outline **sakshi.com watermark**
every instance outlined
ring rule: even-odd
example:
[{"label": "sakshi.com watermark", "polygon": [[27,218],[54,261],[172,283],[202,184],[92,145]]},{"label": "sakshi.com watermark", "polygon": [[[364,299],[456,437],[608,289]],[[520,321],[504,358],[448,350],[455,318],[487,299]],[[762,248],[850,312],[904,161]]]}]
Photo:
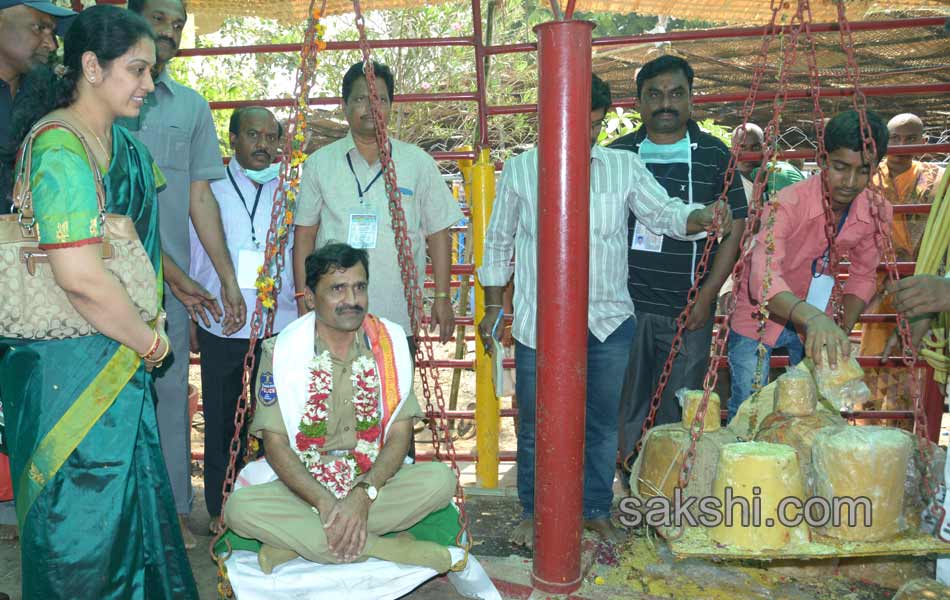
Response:
[{"label": "sakshi.com watermark", "polygon": [[781,526],[791,528],[804,524],[812,528],[835,527],[870,527],[872,523],[872,503],[868,497],[811,497],[807,499],[791,496],[780,499],[773,510],[764,513],[760,487],[752,487],[752,497],[735,495],[731,487],[725,487],[722,498],[711,496],[683,496],[681,488],[675,488],[673,498],[656,496],[645,499],[633,496],[624,497],[619,504],[620,513],[619,520],[624,526],[633,528],[645,525],[656,527],[765,527]]}]

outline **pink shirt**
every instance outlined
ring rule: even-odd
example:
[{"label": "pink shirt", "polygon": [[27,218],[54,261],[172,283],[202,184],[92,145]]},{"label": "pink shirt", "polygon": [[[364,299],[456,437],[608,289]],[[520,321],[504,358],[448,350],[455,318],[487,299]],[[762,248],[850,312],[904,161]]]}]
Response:
[{"label": "pink shirt", "polygon": [[[761,227],[751,251],[751,262],[732,320],[732,328],[740,335],[756,339],[759,322],[755,315],[758,305],[782,292],[789,292],[802,299],[806,298],[812,278],[812,262],[819,258],[819,267],[827,246],[820,175],[816,175],[781,190],[774,201],[764,208]],[[879,209],[872,207],[868,192],[864,191],[854,199],[847,220],[835,239],[839,254],[850,262],[849,275],[842,290],[869,303],[876,290],[876,271],[881,255],[877,242],[877,229],[872,214]],[[767,223],[771,209],[777,211],[774,226],[774,251],[771,261],[772,278],[767,299],[761,298],[765,274]],[[767,322],[763,341],[769,345],[774,345],[786,324],[785,320],[772,315]],[[888,236],[892,219],[892,206],[884,200],[884,219]]]}]

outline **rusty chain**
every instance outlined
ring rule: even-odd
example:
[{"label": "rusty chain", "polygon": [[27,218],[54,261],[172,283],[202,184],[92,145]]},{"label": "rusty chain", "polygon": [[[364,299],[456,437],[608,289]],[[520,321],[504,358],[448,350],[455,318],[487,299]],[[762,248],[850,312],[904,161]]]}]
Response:
[{"label": "rusty chain", "polygon": [[[642,447],[644,437],[655,421],[655,417],[673,369],[673,364],[682,346],[682,338],[686,323],[696,301],[699,289],[699,284],[705,276],[715,236],[711,233],[707,238],[700,260],[697,264],[696,275],[687,296],[687,305],[678,317],[676,322],[677,330],[671,343],[671,347],[650,403],[650,408],[641,430],[635,453],[639,453]],[[748,123],[754,108],[756,95],[765,71],[769,47],[772,39],[769,32],[774,30],[776,18],[782,4],[780,0],[772,0],[772,20],[764,30],[761,49],[758,55],[758,61],[754,69],[750,90],[742,108],[743,120],[742,128]],[[737,158],[734,151],[730,157],[720,199],[727,199],[727,194],[733,180]],[[750,205],[746,225],[747,230],[752,219],[753,207]],[[627,460],[631,457],[622,457],[625,467],[629,467]]]},{"label": "rusty chain", "polygon": [[[252,316],[248,351],[245,356],[242,377],[242,391],[237,403],[234,418],[234,434],[229,446],[229,458],[222,490],[222,509],[226,504],[233,489],[245,423],[253,416],[254,406],[249,400],[252,373],[255,365],[255,350],[258,340],[272,332],[274,316],[277,308],[277,296],[283,282],[281,276],[284,265],[284,253],[291,224],[287,214],[294,214],[297,198],[288,192],[292,181],[298,181],[302,167],[292,165],[294,139],[300,132],[304,121],[302,107],[298,102],[288,127],[285,137],[280,171],[271,214],[271,222],[266,238],[264,269],[274,274],[274,308],[269,310],[264,321],[262,299],[258,296],[255,309]],[[316,64],[316,32],[318,21],[313,16],[315,0],[311,0],[308,12],[310,16],[301,51],[301,65],[295,86],[294,98],[308,99]],[[217,561],[214,550],[215,546],[224,534],[223,514],[218,516],[219,531],[213,536],[208,548],[213,560]]]},{"label": "rusty chain", "polygon": [[[872,130],[868,122],[866,97],[859,85],[859,73],[850,24],[846,16],[843,2],[838,1],[837,6],[840,44],[846,54],[845,72],[849,82],[853,86],[852,105],[859,116],[863,150],[865,157],[871,167],[867,189],[871,203],[871,210],[877,232],[877,240],[887,268],[887,278],[890,283],[896,283],[899,279],[896,256],[885,215],[885,201],[883,192],[875,180],[878,171],[877,150]],[[913,343],[909,320],[901,313],[897,314],[897,325],[902,347],[901,359],[907,371],[914,408],[915,431],[917,439],[917,456],[924,496],[930,513],[936,520],[938,528],[942,525],[946,512],[942,505],[936,503],[937,489],[932,480],[933,450],[927,437],[928,421],[919,382],[914,373],[917,361],[917,351]]]},{"label": "rusty chain", "polygon": [[[436,405],[436,419],[429,422],[436,459],[442,459],[441,444],[445,444],[448,458],[456,477],[456,495],[460,529],[455,541],[464,548],[466,562],[473,541],[467,534],[467,516],[464,505],[464,496],[454,443],[447,424],[445,403],[436,368],[431,366],[435,358],[431,340],[428,336],[421,336],[424,310],[422,295],[403,208],[401,194],[397,185],[396,174],[378,92],[370,47],[365,29],[365,22],[359,0],[353,0],[360,49],[363,57],[365,75],[375,126],[375,131],[389,204],[389,208],[399,260],[405,296],[410,317],[412,332],[417,341],[416,355],[423,357],[424,363],[419,370],[427,414],[433,413],[432,398],[434,394]],[[433,380],[431,387],[429,381],[430,374]]]}]

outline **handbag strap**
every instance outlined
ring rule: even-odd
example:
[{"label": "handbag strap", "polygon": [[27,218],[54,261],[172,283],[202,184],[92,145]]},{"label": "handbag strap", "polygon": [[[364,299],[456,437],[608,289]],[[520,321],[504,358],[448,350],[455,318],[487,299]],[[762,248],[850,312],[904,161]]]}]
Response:
[{"label": "handbag strap", "polygon": [[48,130],[60,128],[68,131],[78,138],[82,145],[89,165],[94,177],[99,215],[100,227],[105,220],[105,190],[101,170],[95,160],[93,151],[87,142],[84,135],[71,124],[61,119],[49,119],[40,122],[33,126],[20,148],[18,154],[18,161],[20,165],[16,178],[14,201],[18,208],[19,213],[18,222],[24,230],[24,235],[32,235],[35,229],[35,215],[33,207],[31,184],[32,162],[32,149],[35,139]]}]

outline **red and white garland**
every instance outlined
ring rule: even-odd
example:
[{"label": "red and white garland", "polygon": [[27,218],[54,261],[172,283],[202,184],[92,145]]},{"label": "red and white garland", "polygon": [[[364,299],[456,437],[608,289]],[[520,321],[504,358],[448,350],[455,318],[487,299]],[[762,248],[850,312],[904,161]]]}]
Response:
[{"label": "red and white garland", "polygon": [[357,477],[370,469],[378,456],[381,445],[382,429],[380,421],[379,398],[380,384],[375,361],[363,355],[353,361],[351,379],[354,391],[353,402],[357,426],[357,445],[352,451],[334,461],[322,463],[320,452],[326,441],[328,410],[327,402],[332,392],[332,360],[328,351],[324,351],[311,362],[311,380],[308,399],[295,441],[297,453],[315,479],[325,487],[338,499],[345,497],[352,488]]}]

